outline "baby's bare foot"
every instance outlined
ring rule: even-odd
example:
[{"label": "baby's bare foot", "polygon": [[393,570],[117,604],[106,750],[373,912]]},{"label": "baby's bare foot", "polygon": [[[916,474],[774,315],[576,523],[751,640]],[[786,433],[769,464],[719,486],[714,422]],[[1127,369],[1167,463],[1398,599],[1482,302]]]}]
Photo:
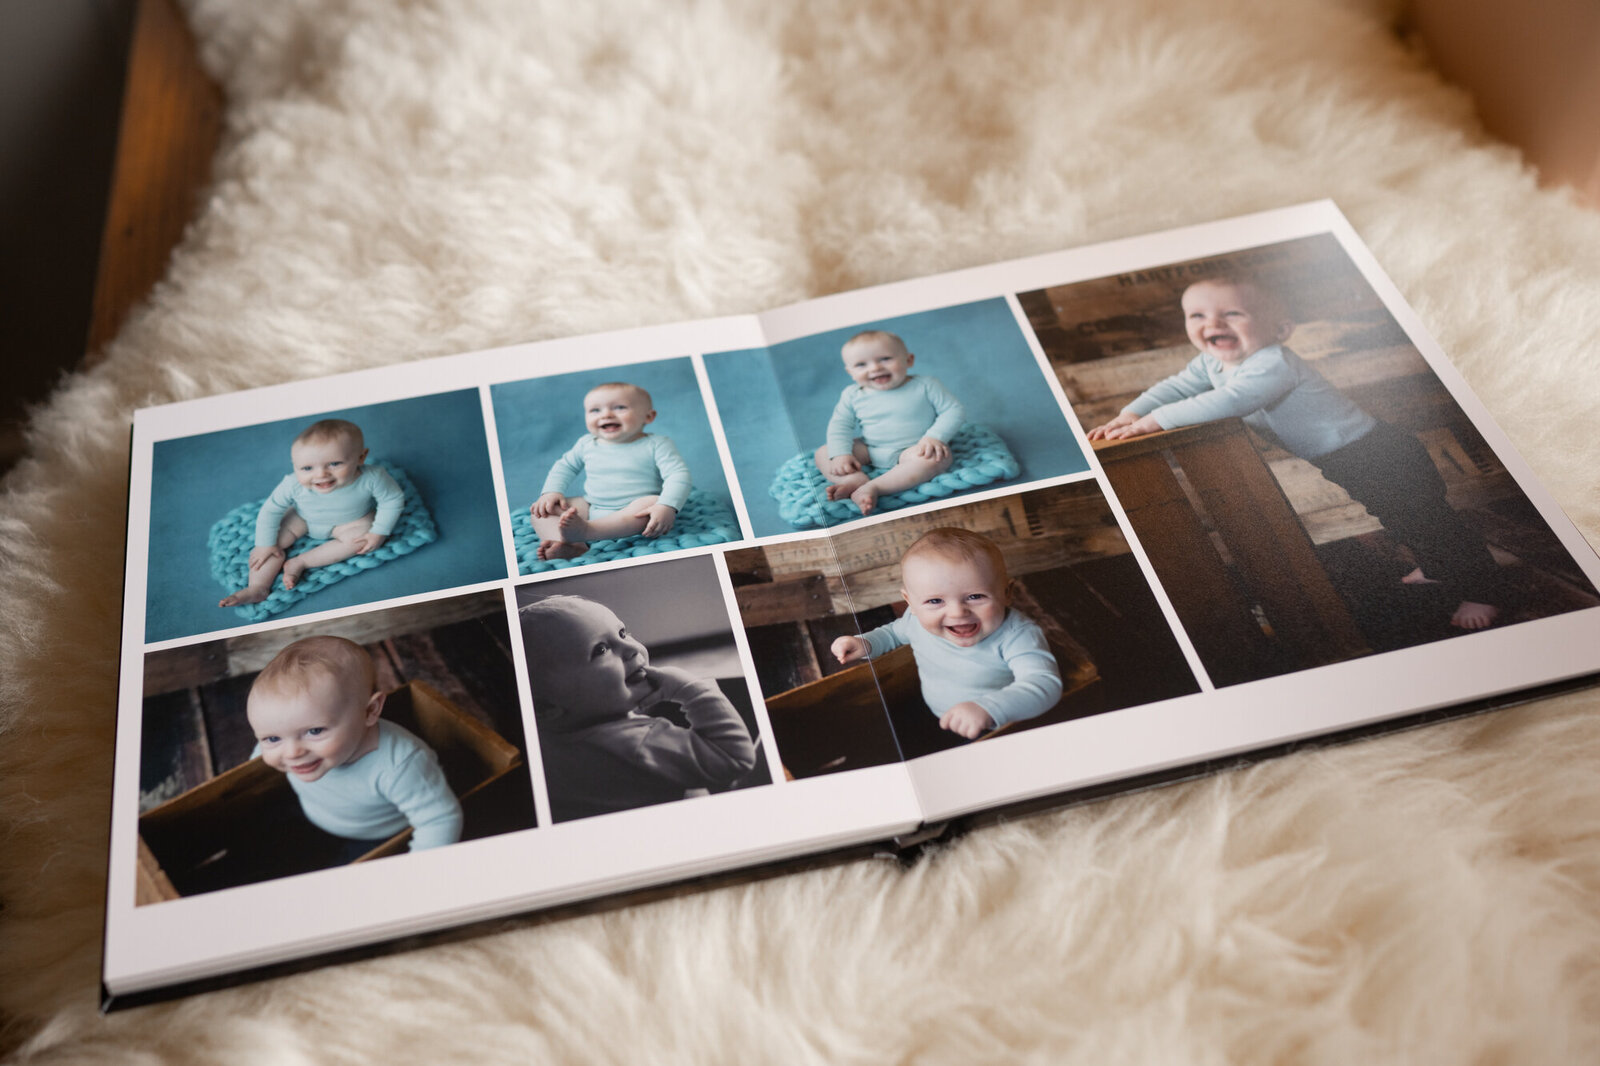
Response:
[{"label": "baby's bare foot", "polygon": [[1473,601],[1461,601],[1451,619],[1451,624],[1459,628],[1470,630],[1484,629],[1492,625],[1500,613],[1498,608],[1492,605]]},{"label": "baby's bare foot", "polygon": [[297,559],[290,559],[283,567],[281,575],[285,589],[293,590],[308,567]]},{"label": "baby's bare foot", "polygon": [[1427,584],[1436,583],[1431,579],[1426,577],[1421,567],[1419,566],[1401,578],[1401,582],[1405,584]]},{"label": "baby's bare foot", "polygon": [[219,603],[219,607],[228,607],[251,604],[260,602],[268,596],[268,590],[246,587],[222,599]]},{"label": "baby's bare foot", "polygon": [[878,490],[870,482],[861,486],[851,493],[850,499],[855,502],[863,516],[869,515],[877,508]]},{"label": "baby's bare foot", "polygon": [[579,557],[588,551],[588,544],[584,542],[554,541],[543,541],[536,553],[538,558],[548,560]]},{"label": "baby's bare foot", "polygon": [[831,483],[825,489],[826,498],[830,501],[835,501],[850,498],[863,485],[867,483],[868,479],[864,473],[858,472]]}]

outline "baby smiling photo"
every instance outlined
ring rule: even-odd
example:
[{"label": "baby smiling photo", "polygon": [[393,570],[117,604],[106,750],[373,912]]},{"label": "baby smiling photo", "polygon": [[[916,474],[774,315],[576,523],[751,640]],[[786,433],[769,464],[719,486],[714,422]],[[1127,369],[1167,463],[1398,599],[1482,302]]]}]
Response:
[{"label": "baby smiling photo", "polygon": [[760,536],[831,526],[887,511],[947,499],[967,492],[1084,471],[1088,464],[1007,302],[987,300],[854,325],[775,344],[769,349],[708,354],[704,359],[752,523]]},{"label": "baby smiling photo", "polygon": [[154,443],[152,461],[146,640],[157,641],[506,577],[506,569],[481,406],[476,390],[464,390],[295,417]]},{"label": "baby smiling photo", "polygon": [[508,516],[521,575],[731,541],[742,536],[693,366],[686,357],[500,384],[490,389],[509,503]]}]

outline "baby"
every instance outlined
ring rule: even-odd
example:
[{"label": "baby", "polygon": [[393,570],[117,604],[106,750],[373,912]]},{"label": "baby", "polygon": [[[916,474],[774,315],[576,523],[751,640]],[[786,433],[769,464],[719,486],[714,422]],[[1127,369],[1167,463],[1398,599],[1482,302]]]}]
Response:
[{"label": "baby", "polygon": [[[586,553],[591,539],[613,539],[641,534],[652,539],[668,532],[690,492],[691,478],[686,464],[669,437],[644,433],[644,427],[657,418],[649,392],[635,385],[615,381],[595,386],[584,398],[586,433],[554,464],[531,511],[532,523],[541,540],[536,552],[538,559],[576,558]],[[565,494],[579,474],[584,476],[584,497],[570,497]]]},{"label": "baby", "polygon": [[[845,370],[854,383],[844,389],[828,423],[826,443],[814,453],[816,465],[830,483],[826,493],[828,500],[851,499],[865,516],[875,511],[879,495],[903,492],[929,480],[948,469],[952,460],[948,443],[964,423],[963,405],[934,378],[908,374],[916,358],[895,333],[874,330],[857,333],[841,349]],[[868,464],[884,472],[871,479],[862,468]]]},{"label": "baby", "polygon": [[[697,679],[680,669],[650,666],[649,653],[608,607],[586,598],[557,594],[522,607],[519,618],[530,661],[530,679],[553,815],[559,821],[677,800],[705,789],[730,786],[755,766],[754,744],[740,716],[713,681]],[[644,712],[664,703],[676,703],[689,724],[685,727]]]},{"label": "baby", "polygon": [[1010,607],[1011,587],[1003,555],[993,541],[980,534],[953,526],[930,529],[904,551],[901,562],[905,616],[860,636],[842,636],[829,649],[841,664],[879,656],[905,643],[912,646],[923,698],[943,728],[971,740],[992,729],[1038,716],[1054,706],[1064,691],[1058,666],[1040,626]]},{"label": "baby", "polygon": [[[404,499],[403,490],[385,470],[363,466],[368,454],[360,428],[346,420],[330,419],[316,422],[301,432],[290,445],[293,471],[282,479],[258,512],[254,547],[250,553],[247,586],[220,600],[219,607],[255,603],[266,599],[280,570],[285,588],[293,589],[306,570],[377,550],[386,540],[399,519]],[[289,559],[286,551],[306,533],[322,542]]]},{"label": "baby", "polygon": [[1495,605],[1496,565],[1483,540],[1447,502],[1445,485],[1426,449],[1414,436],[1370,416],[1284,345],[1295,325],[1285,305],[1272,290],[1249,278],[1216,278],[1191,284],[1181,298],[1189,340],[1200,352],[1183,370],[1146,390],[1113,419],[1088,431],[1089,440],[1126,438],[1234,416],[1280,440],[1286,449],[1311,463],[1364,507],[1394,536],[1411,549],[1419,565],[1400,580],[1408,584],[1443,582],[1458,601],[1450,624],[1470,630],[1491,626],[1500,612]]},{"label": "baby", "polygon": [[460,838],[463,820],[460,804],[446,782],[433,751],[406,729],[380,718],[386,694],[376,690],[374,666],[361,646],[338,636],[315,636],[295,641],[280,651],[257,676],[247,698],[247,719],[257,739],[256,752],[268,766],[285,774],[309,822],[344,842],[340,858],[350,861],[408,827],[412,827],[411,851],[451,844]]}]

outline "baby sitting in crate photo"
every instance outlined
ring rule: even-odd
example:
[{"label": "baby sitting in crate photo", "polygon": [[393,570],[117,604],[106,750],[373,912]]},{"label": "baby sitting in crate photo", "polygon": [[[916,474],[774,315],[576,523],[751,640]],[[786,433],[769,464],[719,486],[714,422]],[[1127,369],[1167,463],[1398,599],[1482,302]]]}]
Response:
[{"label": "baby sitting in crate photo", "polygon": [[251,635],[152,651],[145,658],[138,839],[141,873],[135,897],[141,905],[274,880],[533,828],[537,818],[503,591],[490,589]]},{"label": "baby sitting in crate photo", "polygon": [[756,783],[758,756],[749,728],[716,681],[676,667],[653,665],[650,651],[606,605],[582,596],[558,594],[536,600],[520,608],[520,621],[528,658],[531,688],[553,818],[558,821],[632,809]]},{"label": "baby sitting in crate photo", "polygon": [[1063,686],[1059,667],[1041,627],[1012,606],[1012,586],[1002,552],[989,537],[960,527],[938,527],[925,532],[901,556],[901,595],[908,607],[903,617],[860,635],[840,636],[829,648],[841,665],[878,657],[903,645],[911,646],[923,698],[941,728],[970,741],[1000,727],[1039,716],[1052,708],[1062,696]]},{"label": "baby sitting in crate photo", "polygon": [[[220,600],[219,607],[230,607],[258,603],[267,598],[281,572],[284,589],[293,590],[307,571],[378,550],[393,532],[404,505],[404,492],[394,478],[381,467],[365,465],[368,453],[360,427],[341,419],[326,419],[310,425],[294,438],[290,448],[291,472],[284,476],[261,506],[256,519],[253,549],[249,553],[247,584]],[[320,542],[291,557],[288,552],[302,536]]]},{"label": "baby sitting in crate photo", "polygon": [[445,779],[434,751],[407,729],[381,718],[386,694],[377,689],[374,666],[367,652],[350,640],[333,636],[315,636],[298,640],[282,649],[255,678],[248,697],[247,716],[262,762],[285,775],[307,821],[338,841],[329,865],[350,863],[410,827],[410,851],[450,845],[460,839],[463,821],[461,806]]}]

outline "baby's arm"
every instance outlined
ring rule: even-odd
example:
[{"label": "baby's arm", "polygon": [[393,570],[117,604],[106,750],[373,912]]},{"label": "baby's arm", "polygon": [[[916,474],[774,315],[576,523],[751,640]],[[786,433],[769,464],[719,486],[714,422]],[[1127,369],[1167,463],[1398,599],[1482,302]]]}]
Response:
[{"label": "baby's arm", "polygon": [[981,695],[975,702],[987,712],[995,728],[1038,716],[1053,707],[1061,698],[1063,688],[1058,665],[1042,631],[1037,625],[1031,623],[1019,628],[999,649],[1003,661],[1013,674],[1014,681],[998,690]]},{"label": "baby's arm", "polygon": [[408,756],[385,791],[385,797],[397,807],[414,830],[409,850],[416,851],[455,843],[460,839],[463,823],[462,807],[445,779],[434,754],[430,749],[420,747]]},{"label": "baby's arm", "polygon": [[1255,352],[1236,368],[1221,385],[1212,387],[1203,366],[1202,357],[1196,357],[1184,371],[1157,384],[1137,398],[1124,412],[1141,416],[1137,422],[1107,433],[1107,438],[1114,439],[1251,414],[1277,403],[1296,387],[1298,380],[1294,370],[1284,359],[1279,348],[1272,347]]},{"label": "baby's arm", "polygon": [[830,651],[842,666],[868,657],[868,644],[862,637],[853,635],[846,635],[838,638],[831,644]]},{"label": "baby's arm", "polygon": [[641,534],[650,539],[665,534],[673,527],[677,513],[686,501],[692,486],[688,465],[669,438],[662,436],[652,436],[652,454],[662,485],[658,498],[644,513],[647,523]]},{"label": "baby's arm", "polygon": [[644,706],[665,700],[678,703],[688,720],[688,729],[659,718],[636,751],[644,769],[689,789],[731,784],[755,765],[755,747],[741,717],[713,680],[696,678],[682,670],[669,667],[649,667],[648,675],[658,688]]},{"label": "baby's arm", "polygon": [[966,419],[965,410],[960,401],[935,378],[925,377],[920,379],[923,383],[925,395],[935,410],[935,420],[925,433],[924,438],[947,444],[961,428]]},{"label": "baby's arm", "polygon": [[827,475],[841,477],[859,470],[860,464],[853,454],[854,442],[860,435],[860,424],[851,401],[851,397],[855,387],[844,390],[829,419],[825,438],[827,454]]},{"label": "baby's arm", "polygon": [[848,635],[837,638],[830,646],[830,651],[842,665],[865,659],[876,658],[906,643],[905,637],[894,627],[905,620],[902,618],[859,635]]},{"label": "baby's arm", "polygon": [[404,493],[396,480],[385,470],[370,466],[364,473],[373,497],[374,518],[369,530],[358,539],[358,554],[367,554],[382,546],[398,523],[404,502]]},{"label": "baby's arm", "polygon": [[1210,391],[1213,387],[1204,367],[1203,359],[1197,355],[1178,373],[1161,380],[1143,392],[1114,418],[1089,430],[1087,435],[1089,440],[1118,439],[1158,432],[1168,427],[1149,417],[1149,412],[1166,405]]},{"label": "baby's arm", "polygon": [[280,534],[284,516],[294,504],[294,491],[299,485],[292,474],[283,478],[259,508],[255,530],[255,550],[251,554],[251,568],[258,568],[257,553],[265,548],[275,548]]},{"label": "baby's arm", "polygon": [[569,506],[565,495],[573,482],[582,472],[585,466],[582,450],[588,438],[582,437],[552,465],[538,498],[531,508],[532,516],[541,518],[557,516]]}]

